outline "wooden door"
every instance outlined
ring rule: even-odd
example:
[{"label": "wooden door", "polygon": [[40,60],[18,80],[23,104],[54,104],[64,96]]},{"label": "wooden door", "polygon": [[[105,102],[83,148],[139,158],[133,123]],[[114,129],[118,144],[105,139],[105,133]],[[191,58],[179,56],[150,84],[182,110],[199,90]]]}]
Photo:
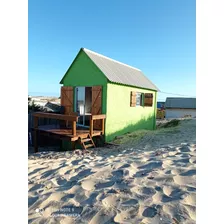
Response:
[{"label": "wooden door", "polygon": [[61,89],[61,106],[63,106],[65,110],[65,114],[71,114],[73,111],[74,106],[73,103],[74,105],[73,95],[74,95],[73,91],[73,87],[69,86],[62,86]]},{"label": "wooden door", "polygon": [[[92,89],[92,101],[91,114],[94,115],[102,114],[102,86],[93,86]],[[93,124],[93,128],[99,130],[103,129],[102,128],[101,120],[94,120]]]}]

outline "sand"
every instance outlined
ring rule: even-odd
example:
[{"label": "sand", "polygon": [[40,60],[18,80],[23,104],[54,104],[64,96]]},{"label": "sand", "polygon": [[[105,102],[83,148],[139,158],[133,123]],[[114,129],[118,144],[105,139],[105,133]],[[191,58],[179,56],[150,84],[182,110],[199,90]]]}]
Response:
[{"label": "sand", "polygon": [[196,132],[196,120],[183,120],[178,127],[163,129],[154,132],[148,131],[143,131],[144,135],[140,132],[135,132],[135,137],[127,136],[123,138],[124,143],[120,146],[108,148],[97,148],[94,153],[88,153],[84,155],[78,154],[74,152],[42,152],[35,155],[29,155],[28,166],[28,181],[29,195],[28,205],[29,223],[88,223],[92,224],[127,223],[162,223],[166,224],[173,223],[184,223],[188,224],[196,222]]}]

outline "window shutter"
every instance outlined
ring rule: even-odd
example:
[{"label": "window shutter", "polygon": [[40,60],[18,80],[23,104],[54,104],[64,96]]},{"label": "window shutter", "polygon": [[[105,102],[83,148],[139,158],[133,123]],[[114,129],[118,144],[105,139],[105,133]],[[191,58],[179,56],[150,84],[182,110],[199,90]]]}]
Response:
[{"label": "window shutter", "polygon": [[135,107],[136,105],[136,92],[132,91],[131,90],[130,101],[130,105],[131,107]]},{"label": "window shutter", "polygon": [[65,114],[71,114],[69,113],[73,112],[73,87],[69,86],[62,86],[61,89],[61,107],[62,105],[65,109]]},{"label": "window shutter", "polygon": [[149,93],[145,93],[144,96],[144,106],[152,107],[153,105],[153,94]]},{"label": "window shutter", "polygon": [[[91,111],[92,115],[98,115],[102,113],[102,86],[93,86],[92,89],[92,107]],[[101,120],[94,120],[93,123],[93,128],[99,130],[103,129],[102,128],[102,124]]]},{"label": "window shutter", "polygon": [[144,106],[144,93],[141,93],[141,106]]}]

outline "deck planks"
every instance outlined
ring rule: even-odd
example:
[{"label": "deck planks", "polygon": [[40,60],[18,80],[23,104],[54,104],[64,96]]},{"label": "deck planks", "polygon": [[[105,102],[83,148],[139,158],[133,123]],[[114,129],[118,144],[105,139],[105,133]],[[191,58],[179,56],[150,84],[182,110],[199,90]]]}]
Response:
[{"label": "deck planks", "polygon": [[[75,141],[80,137],[85,138],[91,132],[87,129],[88,130],[81,130],[77,128],[75,137],[73,136],[71,128],[62,128],[58,125],[44,125],[42,126],[38,126],[38,128],[34,128],[34,130],[37,130],[41,132],[45,132],[49,133],[63,137],[70,139],[71,141]],[[97,136],[102,135],[102,131],[98,130],[93,130],[92,136]]]}]

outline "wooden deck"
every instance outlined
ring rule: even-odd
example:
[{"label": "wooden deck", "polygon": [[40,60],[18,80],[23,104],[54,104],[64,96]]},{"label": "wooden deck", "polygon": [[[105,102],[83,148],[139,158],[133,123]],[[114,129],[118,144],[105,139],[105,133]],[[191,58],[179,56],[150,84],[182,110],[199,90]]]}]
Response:
[{"label": "wooden deck", "polygon": [[[34,120],[34,124],[32,129],[34,132],[34,151],[38,153],[38,133],[41,134],[46,135],[50,137],[55,137],[61,139],[68,140],[72,142],[78,141],[82,142],[82,139],[89,138],[93,139],[91,138],[95,136],[100,136],[104,135],[104,122],[106,117],[107,116],[102,114],[98,115],[91,115],[90,118],[90,125],[89,129],[87,129],[81,128],[76,126],[76,122],[79,116],[75,115],[68,115],[58,114],[46,113],[38,112],[33,114]],[[39,126],[38,123],[38,119],[43,117],[45,118],[49,118],[56,119],[64,121],[64,125],[45,125]],[[93,126],[93,121],[96,120],[101,120],[102,128],[101,130],[96,130]],[[71,123],[71,127],[69,127],[68,122],[70,122]]]},{"label": "wooden deck", "polygon": [[[33,130],[37,130],[43,132],[45,132],[49,134],[49,136],[52,135],[57,135],[59,138],[64,139],[69,139],[70,141],[74,141],[78,140],[79,137],[84,138],[86,138],[90,132],[88,129],[84,130],[85,129],[79,129],[77,126],[76,130],[76,134],[77,135],[73,136],[71,128],[62,128],[58,125],[46,125],[42,126],[38,126],[38,128],[33,128]],[[93,130],[92,137],[101,135],[103,134],[102,131],[98,130]]]}]

